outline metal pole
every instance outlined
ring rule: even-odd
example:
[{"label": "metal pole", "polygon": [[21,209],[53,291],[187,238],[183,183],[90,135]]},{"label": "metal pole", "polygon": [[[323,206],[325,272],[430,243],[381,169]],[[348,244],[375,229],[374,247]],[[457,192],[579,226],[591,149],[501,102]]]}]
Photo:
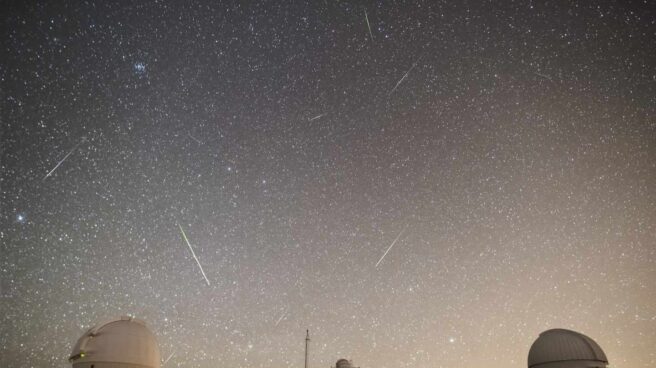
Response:
[{"label": "metal pole", "polygon": [[309,350],[308,352],[310,339],[309,334],[309,330],[306,330],[305,349],[305,368],[308,368],[308,358]]}]

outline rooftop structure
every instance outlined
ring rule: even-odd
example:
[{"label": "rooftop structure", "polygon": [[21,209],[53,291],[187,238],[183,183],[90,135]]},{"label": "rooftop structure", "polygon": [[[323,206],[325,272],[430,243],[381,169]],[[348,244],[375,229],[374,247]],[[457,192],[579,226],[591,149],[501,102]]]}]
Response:
[{"label": "rooftop structure", "polygon": [[608,360],[599,345],[592,339],[584,335],[574,331],[563,329],[552,329],[541,333],[537,340],[533,344],[530,349],[528,357],[528,368],[603,368],[607,366]]},{"label": "rooftop structure", "polygon": [[155,336],[147,327],[144,321],[126,316],[104,322],[86,331],[78,340],[71,354],[69,360],[74,368],[160,368],[160,355],[158,346]]}]

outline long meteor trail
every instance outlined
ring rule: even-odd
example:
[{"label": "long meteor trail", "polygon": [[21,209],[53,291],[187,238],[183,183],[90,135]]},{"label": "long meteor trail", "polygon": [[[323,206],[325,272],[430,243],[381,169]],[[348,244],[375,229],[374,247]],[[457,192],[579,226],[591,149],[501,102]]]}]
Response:
[{"label": "long meteor trail", "polygon": [[203,142],[202,142],[198,139],[193,136],[189,133],[188,132],[188,136],[191,138],[199,144],[203,144]]},{"label": "long meteor trail", "polygon": [[83,140],[79,142],[65,155],[63,159],[58,162],[54,168],[43,177],[42,181],[43,181],[53,174],[56,169],[76,150],[82,142],[86,141],[84,140]]},{"label": "long meteor trail", "polygon": [[378,266],[382,261],[391,249],[396,243],[400,238],[407,228],[408,226],[408,224],[406,224],[406,225],[400,232],[391,244],[384,253],[376,264],[375,267],[379,267]]},{"label": "long meteor trail", "polygon": [[164,365],[174,356],[175,352],[175,351],[171,353],[168,357],[162,364],[163,365]]},{"label": "long meteor trail", "polygon": [[178,224],[179,227],[182,235],[192,254],[192,255],[196,262],[200,270],[208,285],[209,287],[210,283],[210,282],[207,277],[191,245],[182,227]]},{"label": "long meteor trail", "polygon": [[397,88],[407,77],[409,74],[414,68],[419,60],[417,60],[411,67],[402,77],[396,84],[393,89],[389,91],[388,96],[390,96]]},{"label": "long meteor trail", "polygon": [[280,316],[275,325],[277,327],[280,323],[286,316],[287,314],[287,310],[284,310],[282,315]]},{"label": "long meteor trail", "polygon": [[368,28],[369,32],[372,42],[374,41],[373,35],[371,29],[370,24],[366,10],[366,9],[364,10],[366,23]]},{"label": "long meteor trail", "polygon": [[320,118],[326,115],[328,113],[322,113],[322,114],[315,116],[312,118],[308,120],[310,122]]}]

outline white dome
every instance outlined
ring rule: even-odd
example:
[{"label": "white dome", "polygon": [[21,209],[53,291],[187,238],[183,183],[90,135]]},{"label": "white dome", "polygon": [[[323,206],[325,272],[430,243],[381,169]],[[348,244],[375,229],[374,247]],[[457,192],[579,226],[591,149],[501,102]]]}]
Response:
[{"label": "white dome", "polygon": [[157,342],[155,336],[146,326],[145,322],[129,317],[122,317],[119,319],[111,320],[90,329],[78,340],[69,359],[74,368],[103,368],[107,367],[118,368],[160,368],[160,356]]},{"label": "white dome", "polygon": [[541,333],[537,340],[533,344],[530,349],[528,357],[528,368],[569,368],[606,367],[608,363],[606,356],[598,344],[590,338],[582,334],[572,331],[564,329],[552,329]]}]

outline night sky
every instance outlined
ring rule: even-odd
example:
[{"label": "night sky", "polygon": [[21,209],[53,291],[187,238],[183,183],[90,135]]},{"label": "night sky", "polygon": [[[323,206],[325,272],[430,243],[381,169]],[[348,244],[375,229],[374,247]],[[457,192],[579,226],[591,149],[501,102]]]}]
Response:
[{"label": "night sky", "polygon": [[525,367],[529,347],[541,331],[557,327],[577,330],[597,340],[615,368],[656,366],[656,3],[638,2],[447,1],[318,1],[207,2],[3,1],[0,172],[0,367],[67,367],[72,346],[85,329],[108,317],[130,315],[146,320],[159,339],[162,360],[174,354],[164,367],[302,367],[305,329],[311,329],[311,368],[327,368],[342,356],[362,368]]}]

